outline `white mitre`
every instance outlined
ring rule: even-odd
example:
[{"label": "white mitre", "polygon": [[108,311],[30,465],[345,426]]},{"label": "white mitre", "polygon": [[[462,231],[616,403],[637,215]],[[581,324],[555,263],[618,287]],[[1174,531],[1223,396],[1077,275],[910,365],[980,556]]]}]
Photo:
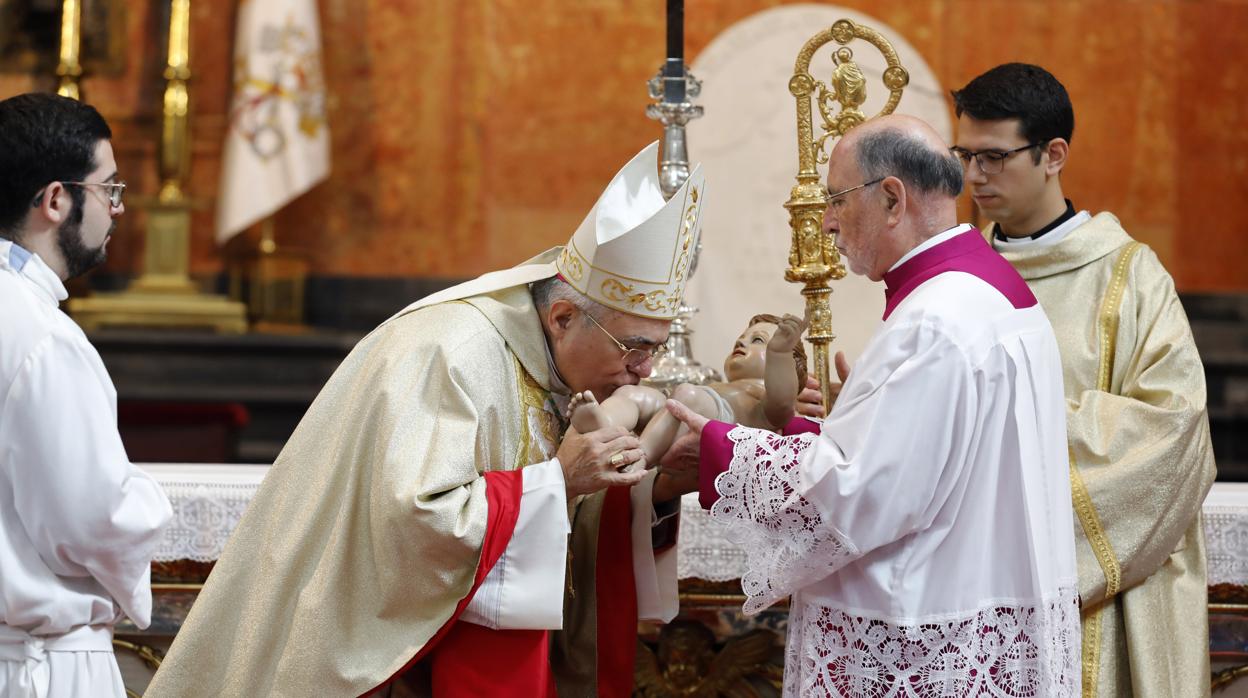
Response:
[{"label": "white mitre", "polygon": [[633,315],[664,320],[675,319],[689,275],[689,269],[700,232],[705,183],[700,166],[695,168],[681,188],[668,201],[663,198],[658,175],[658,142],[648,145],[616,174],[565,247],[552,249],[519,266],[486,274],[417,301],[402,312],[442,302],[461,299],[549,278],[558,275],[582,294],[600,304]]}]

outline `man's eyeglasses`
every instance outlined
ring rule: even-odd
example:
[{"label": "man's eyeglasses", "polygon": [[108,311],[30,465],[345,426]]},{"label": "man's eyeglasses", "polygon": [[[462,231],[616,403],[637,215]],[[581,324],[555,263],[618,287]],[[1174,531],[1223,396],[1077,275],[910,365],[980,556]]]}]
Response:
[{"label": "man's eyeglasses", "polygon": [[829,193],[825,191],[825,202],[835,210],[839,210],[845,202],[844,196],[856,190],[877,184],[883,181],[886,177],[882,177],[833,193]]},{"label": "man's eyeglasses", "polygon": [[972,151],[956,146],[949,150],[959,159],[964,169],[968,169],[973,158],[978,164],[982,173],[989,175],[998,174],[1003,171],[1006,160],[1016,153],[1042,146],[1047,143],[1042,141],[1029,144],[1008,150],[994,150]]},{"label": "man's eyeglasses", "polygon": [[[62,181],[60,184],[87,187],[101,187],[109,189],[107,195],[109,204],[113,208],[119,208],[122,204],[123,197],[127,184],[124,182],[94,182]],[[33,206],[38,206],[42,199],[44,192],[42,189],[35,197],[33,201]]]},{"label": "man's eyeglasses", "polygon": [[62,184],[67,185],[73,185],[87,187],[102,187],[108,189],[108,200],[112,208],[118,208],[121,206],[124,193],[127,186],[125,182],[118,182],[112,183],[63,181]]},{"label": "man's eyeglasses", "polygon": [[666,350],[666,343],[662,343],[648,349],[630,348],[621,342],[604,327],[589,313],[583,313],[619,348],[623,355],[624,364],[631,369],[635,369],[654,357],[658,353]]}]

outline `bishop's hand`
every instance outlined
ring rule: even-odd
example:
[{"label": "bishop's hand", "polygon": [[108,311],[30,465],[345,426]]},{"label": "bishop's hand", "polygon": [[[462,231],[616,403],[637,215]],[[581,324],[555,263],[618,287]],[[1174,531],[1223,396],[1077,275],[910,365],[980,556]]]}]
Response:
[{"label": "bishop's hand", "polygon": [[[556,453],[563,470],[568,499],[579,495],[592,493],[612,486],[632,486],[641,481],[646,475],[644,468],[626,469],[644,457],[638,438],[623,427],[610,426],[583,434],[570,431],[561,443]],[[628,472],[618,472],[619,468],[625,468]]]}]

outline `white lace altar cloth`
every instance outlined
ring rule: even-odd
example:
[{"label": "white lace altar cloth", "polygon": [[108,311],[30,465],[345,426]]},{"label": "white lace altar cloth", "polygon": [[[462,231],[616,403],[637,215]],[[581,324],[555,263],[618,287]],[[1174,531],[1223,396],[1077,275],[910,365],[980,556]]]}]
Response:
[{"label": "white lace altar cloth", "polygon": [[171,502],[174,515],[153,558],[159,563],[185,559],[201,562],[215,561],[219,557],[230,534],[238,523],[268,469],[268,465],[164,464],[138,464],[141,468],[153,476],[165,491]]},{"label": "white lace altar cloth", "polygon": [[[217,558],[268,469],[264,465],[162,464],[139,464],[163,486],[173,505],[174,515],[154,559],[163,562],[178,560],[213,561]],[[1204,505],[1204,520],[1209,567],[1209,584],[1228,583],[1248,585],[1248,483],[1215,483]],[[683,579],[693,577],[714,581],[738,580],[745,569],[745,555],[699,505],[696,492],[683,498],[678,553],[678,576]]]},{"label": "white lace altar cloth", "polygon": [[1215,483],[1203,506],[1209,584],[1229,583],[1239,585],[1248,585],[1248,483]]}]

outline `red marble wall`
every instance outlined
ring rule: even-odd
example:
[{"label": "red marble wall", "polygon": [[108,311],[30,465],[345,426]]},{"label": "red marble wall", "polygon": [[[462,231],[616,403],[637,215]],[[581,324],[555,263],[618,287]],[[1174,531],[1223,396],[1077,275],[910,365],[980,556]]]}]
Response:
[{"label": "red marble wall", "polygon": [[[278,241],[308,250],[314,273],[377,276],[464,277],[509,264],[567,238],[614,170],[641,146],[659,135],[658,125],[644,118],[645,82],[659,66],[663,46],[664,0],[320,0],[334,160],[331,178],[278,214]],[[1065,82],[1075,103],[1077,126],[1065,187],[1079,207],[1116,212],[1130,231],[1157,249],[1184,291],[1248,290],[1248,184],[1248,133],[1243,91],[1248,85],[1248,54],[1235,28],[1248,25],[1248,5],[1238,0],[1103,0],[1092,2],[1033,0],[839,0],[896,28],[922,52],[943,84],[954,88],[997,63],[1016,60],[1043,64]],[[162,30],[153,0],[126,2],[127,61],[121,74],[86,77],[83,91],[114,124],[119,159],[135,193],[155,192],[155,141],[161,84]],[[212,211],[228,97],[234,4],[193,1],[192,40],[194,163],[189,189],[206,203],[194,220],[192,272],[207,275],[222,269],[222,255],[212,241]],[[778,3],[761,0],[686,0],[689,58],[731,24]],[[112,270],[135,270],[144,215],[134,204],[113,246]],[[0,96],[51,85],[50,79],[0,73]]]}]

